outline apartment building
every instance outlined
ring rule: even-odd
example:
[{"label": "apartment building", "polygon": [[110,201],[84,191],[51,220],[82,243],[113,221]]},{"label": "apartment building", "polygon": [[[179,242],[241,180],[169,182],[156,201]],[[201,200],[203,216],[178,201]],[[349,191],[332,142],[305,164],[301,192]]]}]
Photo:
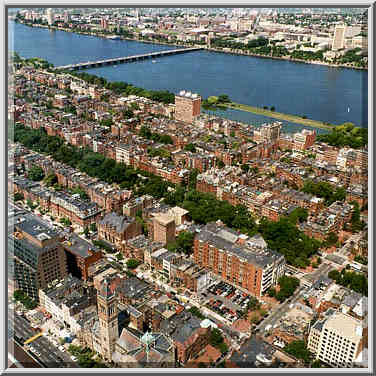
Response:
[{"label": "apartment building", "polygon": [[332,51],[336,51],[344,48],[345,37],[346,29],[346,25],[336,25],[333,38],[332,47]]},{"label": "apartment building", "polygon": [[88,270],[91,265],[95,263],[103,257],[102,252],[95,246],[85,240],[74,233],[66,235],[62,245],[66,253],[67,258],[68,272],[74,276],[81,279],[86,280],[88,279]]},{"label": "apartment building", "polygon": [[278,142],[280,135],[280,131],[282,127],[282,123],[280,122],[273,122],[275,123],[267,124],[263,124],[261,127],[254,130],[254,141],[258,143],[266,142],[269,143],[278,143]]},{"label": "apartment building", "polygon": [[160,242],[164,244],[169,244],[175,240],[175,232],[176,226],[174,217],[166,213],[159,213],[152,218],[153,225],[153,241]]},{"label": "apartment building", "polygon": [[99,216],[102,210],[98,206],[96,203],[88,201],[83,200],[79,198],[79,194],[75,195],[69,195],[64,192],[53,192],[51,195],[51,211],[53,215],[62,218],[68,218],[74,223],[83,227],[87,226],[91,223],[95,222]]},{"label": "apartment building", "polygon": [[228,228],[219,222],[207,224],[196,237],[194,243],[194,259],[196,264],[223,278],[224,280],[245,291],[259,297],[263,295],[269,288],[277,283],[279,277],[284,274],[285,260],[283,256],[276,252],[268,249],[267,245],[261,236],[257,235],[252,238]]},{"label": "apartment building", "polygon": [[188,123],[192,123],[200,114],[201,110],[201,97],[197,94],[193,94],[190,92],[182,91],[175,95],[175,119]]}]

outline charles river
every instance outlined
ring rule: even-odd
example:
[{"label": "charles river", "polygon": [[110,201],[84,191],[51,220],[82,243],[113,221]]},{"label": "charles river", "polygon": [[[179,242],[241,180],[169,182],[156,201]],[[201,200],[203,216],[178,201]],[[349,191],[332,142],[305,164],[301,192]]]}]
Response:
[{"label": "charles river", "polygon": [[[235,102],[261,107],[273,105],[278,112],[298,115],[317,120],[338,124],[349,121],[359,126],[367,127],[368,96],[367,91],[368,71],[340,68],[255,57],[242,56],[204,51],[186,53],[157,58],[154,62],[150,59],[142,61],[83,70],[88,73],[98,75],[112,81],[124,81],[145,89],[166,90],[177,92],[183,89],[198,93],[205,98],[211,95],[227,94]],[[22,58],[40,57],[47,60],[57,66],[117,57],[128,56],[151,52],[177,48],[172,46],[141,43],[134,41],[114,40],[60,31],[50,31],[46,29],[29,27],[9,21],[9,50],[15,50]],[[276,120],[246,112],[232,110],[216,111],[217,115],[256,125]],[[303,126],[283,121],[284,130],[289,132],[298,131]]]}]

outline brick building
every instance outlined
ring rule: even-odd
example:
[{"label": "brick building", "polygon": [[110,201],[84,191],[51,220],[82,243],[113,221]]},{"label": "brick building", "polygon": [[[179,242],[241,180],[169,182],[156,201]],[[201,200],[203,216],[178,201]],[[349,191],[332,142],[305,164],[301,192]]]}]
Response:
[{"label": "brick building", "polygon": [[68,271],[73,275],[84,280],[88,280],[88,270],[91,265],[95,263],[103,257],[102,253],[99,249],[80,237],[73,233],[66,236],[66,239],[62,243],[64,249],[67,255]]},{"label": "brick building", "polygon": [[122,247],[122,251],[125,257],[130,258],[137,259],[143,262],[149,263],[148,255],[153,252],[163,247],[163,243],[158,242],[154,242],[147,238],[143,235],[140,235],[127,241]]},{"label": "brick building", "polygon": [[142,226],[136,219],[131,217],[121,216],[117,214],[112,212],[105,215],[104,218],[98,221],[98,232],[99,238],[110,242],[114,244],[117,248],[121,249],[123,247],[127,240],[134,238],[142,233]]},{"label": "brick building", "polygon": [[303,129],[302,131],[294,134],[294,142],[293,149],[296,150],[305,150],[313,145],[314,145],[316,138],[316,132],[315,130],[311,130]]},{"label": "brick building", "polygon": [[278,278],[284,274],[285,261],[283,256],[267,248],[265,241],[259,235],[249,239],[246,235],[238,233],[228,228],[221,223],[208,223],[196,237],[194,241],[194,259],[196,264],[205,268],[211,272],[221,277],[226,281],[255,296],[262,296],[269,288],[277,283]]},{"label": "brick building", "polygon": [[201,97],[196,94],[193,94],[190,92],[183,91],[178,92],[180,93],[175,95],[175,119],[188,123],[192,123],[200,114],[201,110]]},{"label": "brick building", "polygon": [[164,244],[169,244],[175,240],[175,232],[176,226],[174,217],[173,217],[166,213],[159,213],[152,218],[153,227],[153,241],[160,242]]},{"label": "brick building", "polygon": [[68,218],[74,223],[84,227],[96,221],[99,217],[101,213],[101,210],[96,203],[80,199],[79,195],[75,195],[71,196],[63,192],[53,192],[51,195],[51,206],[50,208],[53,215],[59,218]]}]

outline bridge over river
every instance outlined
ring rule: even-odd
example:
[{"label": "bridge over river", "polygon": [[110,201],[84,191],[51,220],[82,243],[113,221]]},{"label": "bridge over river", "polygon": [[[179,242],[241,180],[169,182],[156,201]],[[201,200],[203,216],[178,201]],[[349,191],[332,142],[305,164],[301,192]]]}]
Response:
[{"label": "bridge over river", "polygon": [[121,57],[115,58],[96,61],[86,62],[76,64],[72,64],[63,66],[55,67],[56,70],[76,70],[90,68],[107,65],[117,64],[131,62],[144,59],[160,57],[190,52],[195,51],[201,50],[204,48],[193,47],[195,48],[186,48],[170,50],[163,51],[131,56]]}]

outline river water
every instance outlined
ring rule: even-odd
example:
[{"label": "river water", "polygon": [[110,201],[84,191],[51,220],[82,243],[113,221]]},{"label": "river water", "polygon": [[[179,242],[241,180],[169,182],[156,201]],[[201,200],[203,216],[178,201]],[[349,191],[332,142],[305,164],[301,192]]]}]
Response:
[{"label": "river water", "polygon": [[[368,127],[368,102],[367,85],[368,75],[367,71],[292,62],[265,58],[242,56],[204,51],[198,51],[149,60],[112,66],[100,67],[84,70],[112,81],[124,81],[139,87],[155,90],[168,90],[172,92],[187,90],[198,93],[205,98],[211,95],[227,94],[235,102],[261,107],[273,105],[278,112],[298,115],[313,119],[338,124],[349,121],[359,126]],[[177,47],[119,40],[112,40],[66,32],[30,27],[9,21],[8,47],[24,57],[42,57],[57,66],[69,64],[171,49]],[[256,125],[275,120],[270,118],[236,110],[217,112],[221,116]],[[296,131],[304,127],[288,122],[283,122],[285,131]]]}]

